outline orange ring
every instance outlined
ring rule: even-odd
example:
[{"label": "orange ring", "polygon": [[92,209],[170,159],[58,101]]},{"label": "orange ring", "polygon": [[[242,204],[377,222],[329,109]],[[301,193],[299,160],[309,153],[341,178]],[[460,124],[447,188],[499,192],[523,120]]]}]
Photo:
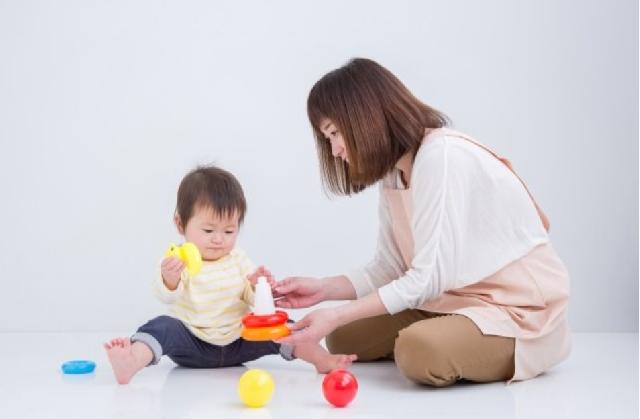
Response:
[{"label": "orange ring", "polygon": [[254,328],[243,328],[241,332],[241,336],[246,340],[251,341],[264,341],[275,340],[289,335],[290,331],[286,325],[283,324],[275,326]]},{"label": "orange ring", "polygon": [[255,315],[252,313],[247,314],[242,318],[242,322],[245,327],[251,328],[273,326],[285,323],[288,319],[287,313],[283,311],[277,310],[275,314],[263,315]]}]

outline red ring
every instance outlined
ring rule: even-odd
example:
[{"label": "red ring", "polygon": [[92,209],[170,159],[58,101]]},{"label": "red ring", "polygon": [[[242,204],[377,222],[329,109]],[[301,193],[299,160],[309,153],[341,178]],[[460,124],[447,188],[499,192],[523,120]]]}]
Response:
[{"label": "red ring", "polygon": [[288,319],[287,313],[283,311],[277,310],[275,314],[265,315],[255,315],[252,313],[247,314],[242,318],[242,322],[245,327],[253,328],[258,327],[262,327],[273,326],[285,323]]}]

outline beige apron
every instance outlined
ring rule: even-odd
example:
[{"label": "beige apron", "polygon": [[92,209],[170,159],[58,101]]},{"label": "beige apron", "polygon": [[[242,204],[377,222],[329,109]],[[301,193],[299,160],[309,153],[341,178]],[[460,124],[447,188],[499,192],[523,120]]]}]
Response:
[{"label": "beige apron", "polygon": [[[571,341],[567,318],[567,311],[569,288],[569,277],[564,265],[549,243],[537,246],[526,255],[478,282],[462,288],[447,291],[441,296],[422,305],[419,309],[431,312],[460,314],[470,318],[484,334],[516,338],[514,381],[531,378],[547,370],[567,357],[570,351]],[[407,269],[411,268],[414,252],[414,243],[411,225],[413,206],[411,189],[395,189],[386,187],[383,193],[389,207],[395,239]],[[469,141],[487,151],[507,166],[529,191],[514,171],[510,163],[470,137],[448,129],[435,129],[427,132],[424,142],[437,135],[453,136]],[[549,222],[529,192],[545,229],[549,230]]]}]

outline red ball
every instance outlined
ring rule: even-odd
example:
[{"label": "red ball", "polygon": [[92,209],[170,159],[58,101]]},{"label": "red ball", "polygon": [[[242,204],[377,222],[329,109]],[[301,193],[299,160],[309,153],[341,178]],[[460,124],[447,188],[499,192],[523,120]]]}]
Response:
[{"label": "red ball", "polygon": [[348,371],[343,369],[330,371],[330,373],[326,375],[323,381],[323,394],[327,401],[337,407],[343,407],[350,403],[355,398],[358,388],[358,383],[354,375]]}]

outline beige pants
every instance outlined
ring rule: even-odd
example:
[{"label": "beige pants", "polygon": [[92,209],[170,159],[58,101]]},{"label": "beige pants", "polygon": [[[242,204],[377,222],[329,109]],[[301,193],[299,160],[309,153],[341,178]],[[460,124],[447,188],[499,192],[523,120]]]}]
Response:
[{"label": "beige pants", "polygon": [[394,359],[397,366],[404,375],[415,382],[441,387],[450,385],[461,379],[477,382],[486,382],[508,380],[514,375],[514,359],[515,339],[506,337],[483,335],[477,326],[467,317],[459,315],[443,315],[417,310],[406,310],[394,315],[385,315],[359,320],[337,329],[326,338],[327,347],[331,353],[358,354],[358,361],[373,361],[381,359]]}]

